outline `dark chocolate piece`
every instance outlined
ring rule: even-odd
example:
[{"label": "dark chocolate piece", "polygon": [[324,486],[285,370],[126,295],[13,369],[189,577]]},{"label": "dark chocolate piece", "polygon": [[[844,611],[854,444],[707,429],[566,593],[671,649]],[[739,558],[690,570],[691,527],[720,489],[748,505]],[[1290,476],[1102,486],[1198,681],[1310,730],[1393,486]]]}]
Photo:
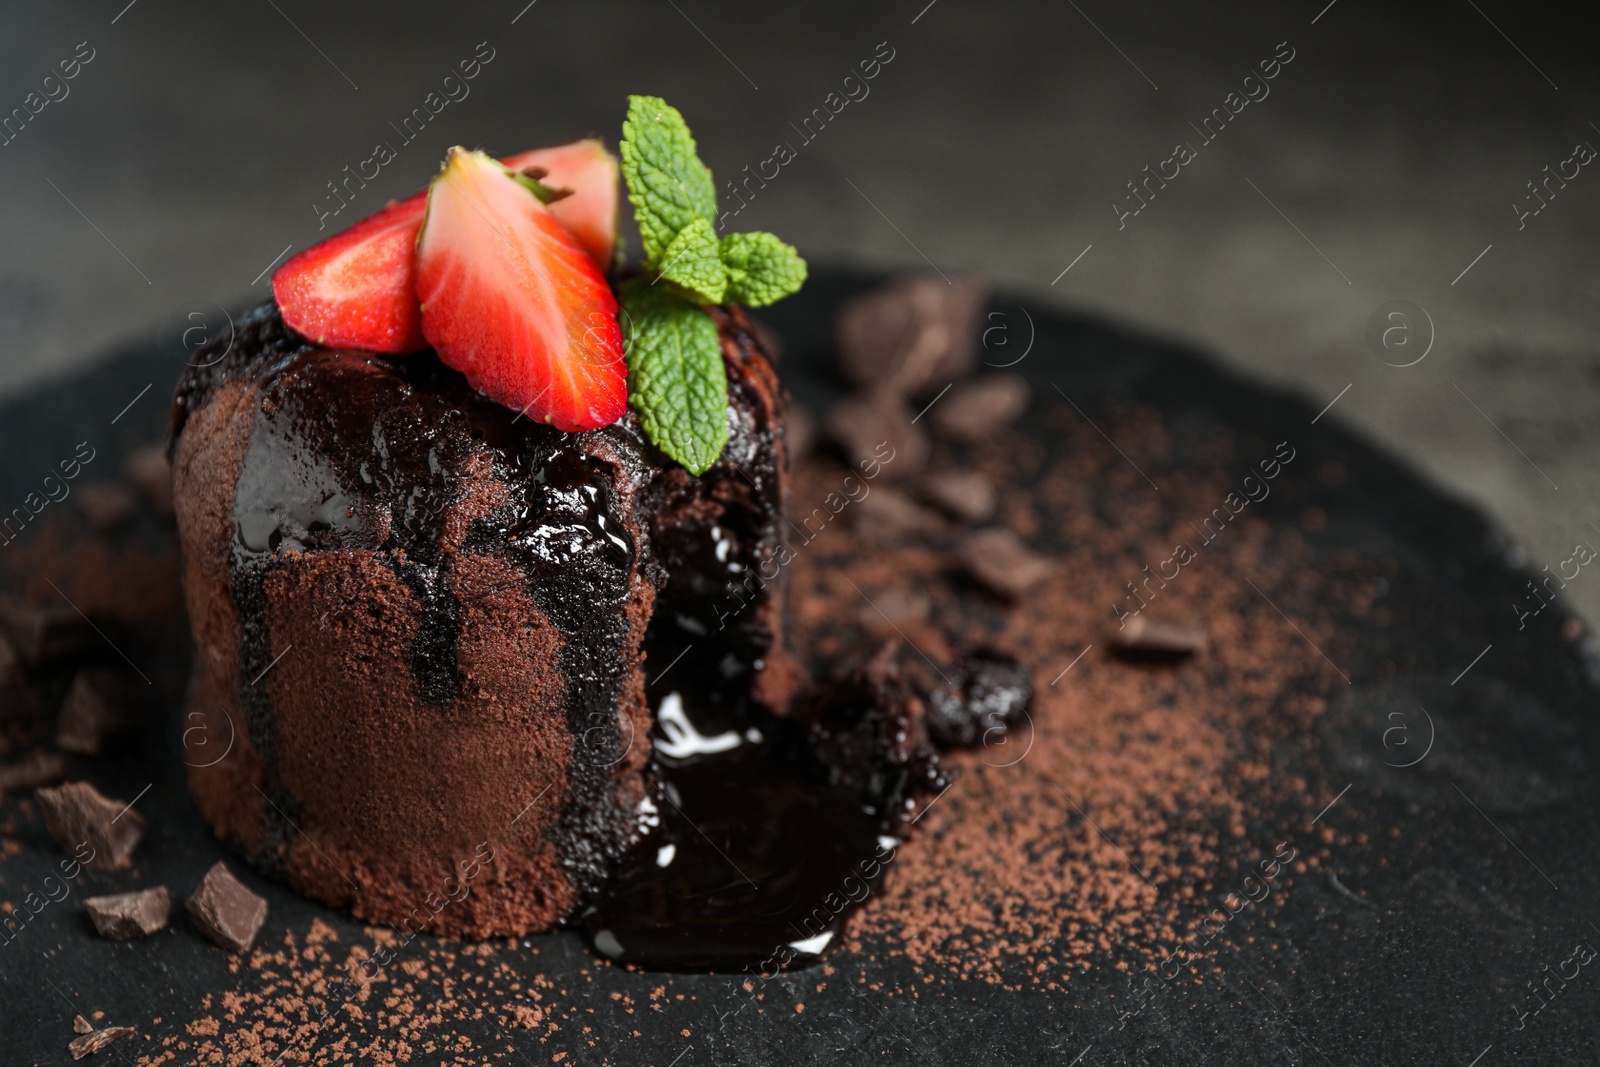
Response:
[{"label": "dark chocolate piece", "polygon": [[980,317],[986,297],[982,288],[968,281],[919,276],[896,279],[851,301],[841,311],[836,322],[836,342],[841,368],[846,378],[865,389],[880,388],[911,397],[935,390],[971,372],[977,361]]},{"label": "dark chocolate piece", "polygon": [[867,495],[851,506],[851,518],[856,529],[863,538],[870,541],[890,541],[910,531],[921,530],[939,523],[937,516],[916,503],[904,494],[886,486],[873,486]]},{"label": "dark chocolate piece", "polygon": [[1205,652],[1207,645],[1204,629],[1192,623],[1170,621],[1139,614],[1126,620],[1119,629],[1112,632],[1110,638],[1113,645],[1124,658],[1137,659],[1176,659]]},{"label": "dark chocolate piece", "polygon": [[92,756],[101,754],[108,740],[136,723],[131,690],[124,675],[115,669],[104,667],[88,667],[77,672],[58,717],[56,743],[63,751]]},{"label": "dark chocolate piece", "polygon": [[129,1027],[109,1027],[101,1030],[95,1030],[76,1038],[69,1044],[68,1048],[75,1061],[90,1055],[97,1053],[116,1041],[136,1035],[136,1029]]},{"label": "dark chocolate piece", "polygon": [[967,571],[989,590],[1008,600],[1018,600],[1053,573],[1054,565],[1050,560],[1033,553],[1010,529],[998,527],[978,531],[964,538],[960,547],[960,558]]},{"label": "dark chocolate piece", "polygon": [[108,939],[123,940],[147,936],[164,929],[169,923],[171,908],[171,898],[165,886],[156,886],[131,892],[87,898],[84,902],[85,909],[100,936]]},{"label": "dark chocolate piece", "polygon": [[992,516],[997,504],[997,494],[993,482],[983,473],[972,471],[944,471],[927,476],[921,486],[923,497],[953,518],[971,522],[980,522]]},{"label": "dark chocolate piece", "polygon": [[0,765],[0,796],[10,793],[24,793],[62,781],[66,773],[66,765],[62,757],[55,753],[35,752],[19,762]]},{"label": "dark chocolate piece", "polygon": [[223,861],[218,861],[209,870],[185,906],[192,922],[210,941],[231,952],[240,953],[248,950],[266,919],[268,904],[265,898],[253,892],[236,878]]},{"label": "dark chocolate piece", "polygon": [[69,603],[43,608],[26,605],[8,596],[0,595],[0,621],[9,633],[17,651],[27,663],[34,664],[79,654],[92,647],[97,638],[93,625]]},{"label": "dark chocolate piece", "polygon": [[929,415],[935,432],[944,438],[967,443],[978,443],[1016,421],[1028,407],[1030,390],[1026,380],[1014,374],[989,374],[974,380],[957,384],[931,408]]},{"label": "dark chocolate piece", "polygon": [[857,470],[889,480],[905,479],[917,473],[928,456],[929,444],[926,433],[914,422],[915,414],[903,400],[894,394],[880,391],[846,397],[835,404],[826,418],[826,432],[842,451],[848,464]]},{"label": "dark chocolate piece", "polygon": [[[132,854],[142,839],[145,826],[145,819],[125,802],[103,796],[89,783],[80,781],[39,789],[35,794],[40,804],[47,829],[53,839],[86,866],[98,870],[118,870],[130,866]],[[87,859],[78,853],[85,844],[93,852]]]}]

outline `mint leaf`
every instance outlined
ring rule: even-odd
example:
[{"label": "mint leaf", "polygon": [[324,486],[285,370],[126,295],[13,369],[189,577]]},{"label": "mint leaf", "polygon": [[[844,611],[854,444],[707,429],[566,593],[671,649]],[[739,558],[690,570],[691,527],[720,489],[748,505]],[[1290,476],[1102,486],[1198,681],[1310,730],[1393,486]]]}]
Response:
[{"label": "mint leaf", "polygon": [[716,461],[727,441],[727,383],[718,328],[706,310],[658,286],[636,281],[623,288],[621,300],[625,358],[628,366],[629,402],[640,414],[643,431],[658,448],[696,475],[702,474]]},{"label": "mint leaf", "polygon": [[807,266],[795,249],[769,232],[732,233],[721,241],[721,258],[727,273],[726,299],[752,307],[769,305],[799,290],[807,278]]},{"label": "mint leaf", "polygon": [[728,275],[722,261],[715,230],[709,221],[697,217],[681,230],[664,252],[660,266],[660,278],[671,283],[687,298],[703,304],[719,304],[723,301],[728,281]]},{"label": "mint leaf", "polygon": [[694,140],[680,113],[658,97],[632,95],[620,145],[621,167],[635,211],[647,261],[655,265],[664,261],[666,250],[678,233],[698,218],[714,223],[716,219],[716,194],[711,173],[699,160]]}]

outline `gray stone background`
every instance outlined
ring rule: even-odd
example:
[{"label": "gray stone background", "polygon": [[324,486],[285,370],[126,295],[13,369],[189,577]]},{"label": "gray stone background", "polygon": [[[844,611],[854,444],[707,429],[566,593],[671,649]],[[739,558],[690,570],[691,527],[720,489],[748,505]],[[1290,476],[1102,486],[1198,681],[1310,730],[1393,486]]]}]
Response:
[{"label": "gray stone background", "polygon": [[[964,0],[734,5],[703,0],[365,5],[253,0],[224,4],[98,0],[10,6],[0,17],[0,113],[10,113],[86,41],[94,57],[0,152],[0,392],[83,367],[115,344],[180,333],[267,293],[266,267],[319,237],[314,203],[343,168],[363,160],[482,41],[495,57],[333,224],[338,226],[424,184],[451,143],[508,151],[598,133],[614,140],[628,92],[660,93],[686,112],[717,175],[730,178],[789,140],[800,153],[741,213],[738,227],[776,230],[814,261],[971,274],[1015,291],[1026,306],[1066,305],[1202,345],[1240,371],[1296,390],[1422,470],[1495,514],[1537,567],[1567,559],[1578,540],[1600,546],[1596,234],[1600,175],[1583,166],[1539,213],[1520,220],[1515,205],[1534,206],[1527,186],[1600,137],[1593,42],[1580,9],[1480,0],[1400,5],[1354,0],[1196,5],[1091,0],[997,5]],[[1389,366],[1365,339],[1373,311],[1400,298],[1424,308],[1435,337],[1420,364]],[[802,145],[794,127],[885,41],[895,57],[813,142]],[[1295,56],[1210,144],[1193,131],[1283,41]],[[1117,220],[1127,184],[1182,141],[1199,153],[1137,216]],[[1600,618],[1600,572],[1584,571],[1567,592],[1590,618]],[[1429,327],[1412,321],[1405,352],[1391,364],[1423,351]]]}]

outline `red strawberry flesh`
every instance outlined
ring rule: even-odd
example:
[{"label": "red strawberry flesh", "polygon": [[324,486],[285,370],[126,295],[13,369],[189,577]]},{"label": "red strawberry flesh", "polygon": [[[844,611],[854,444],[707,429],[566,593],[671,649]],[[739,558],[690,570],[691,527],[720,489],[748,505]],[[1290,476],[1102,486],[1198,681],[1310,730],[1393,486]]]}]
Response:
[{"label": "red strawberry flesh", "polygon": [[384,353],[408,353],[426,347],[415,292],[415,239],[426,209],[425,194],[392,204],[344,231],[293,256],[272,275],[273,294],[288,324],[309,338],[325,346],[361,348]]},{"label": "red strawberry flesh", "polygon": [[417,248],[416,294],[422,302],[422,334],[446,364],[463,373],[476,389],[507,407],[566,431],[590,430],[615,422],[624,412],[627,394],[616,300],[604,276],[576,238],[505,167],[483,154],[455,147],[429,190],[426,219]]},{"label": "red strawberry flesh", "polygon": [[549,205],[551,213],[571,230],[601,269],[609,269],[614,260],[619,202],[619,167],[616,159],[598,139],[588,139],[565,145],[528,151],[502,160],[505,166],[519,173],[533,168],[545,171],[541,180],[546,186],[571,190],[571,194]]}]

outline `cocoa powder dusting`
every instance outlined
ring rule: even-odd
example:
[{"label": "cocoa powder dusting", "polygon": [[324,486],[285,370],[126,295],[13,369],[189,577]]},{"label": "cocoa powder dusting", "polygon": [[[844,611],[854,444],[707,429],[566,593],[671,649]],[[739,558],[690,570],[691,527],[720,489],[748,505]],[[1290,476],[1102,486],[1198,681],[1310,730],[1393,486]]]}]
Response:
[{"label": "cocoa powder dusting", "polygon": [[[1122,968],[1162,960],[1192,935],[1192,924],[1213,908],[1238,857],[1270,856],[1287,831],[1260,825],[1254,814],[1274,804],[1319,808],[1303,781],[1274,770],[1274,745],[1306,746],[1325,694],[1348,684],[1311,643],[1338,659],[1339,640],[1329,605],[1350,599],[1356,561],[1346,581],[1308,567],[1310,551],[1293,530],[1270,526],[1245,508],[1225,526],[1213,519],[1209,545],[1193,526],[1219,507],[1257,460],[1220,435],[1199,449],[1209,462],[1162,476],[1158,492],[1067,405],[1057,404],[1044,416],[1059,444],[1002,435],[971,451],[970,465],[994,478],[1008,527],[1061,565],[1011,608],[964,581],[951,557],[960,532],[931,529],[897,542],[858,537],[842,522],[796,564],[794,592],[801,644],[839,655],[856,643],[863,599],[895,602],[913,594],[930,598],[929,625],[900,624],[901,634],[938,659],[938,628],[1013,655],[1033,670],[1032,733],[980,752],[951,755],[964,775],[928,808],[850,933],[849,950],[871,956],[904,952],[925,977],[975,979],[1011,987],[1059,988],[1078,967],[1113,959]],[[1110,657],[1115,605],[1137,609],[1127,582],[1139,584],[1153,612],[1198,621],[1211,649],[1188,663],[1135,666]],[[1115,420],[1115,440],[1141,468],[1160,471],[1174,448],[1156,413],[1134,409]],[[815,463],[796,480],[796,501],[823,497],[847,472]],[[1169,581],[1144,580],[1180,544],[1191,545],[1195,557]],[[1305,865],[1316,863],[1309,841],[1295,840]],[[1289,464],[1279,475],[1286,482],[1310,476]]]}]

